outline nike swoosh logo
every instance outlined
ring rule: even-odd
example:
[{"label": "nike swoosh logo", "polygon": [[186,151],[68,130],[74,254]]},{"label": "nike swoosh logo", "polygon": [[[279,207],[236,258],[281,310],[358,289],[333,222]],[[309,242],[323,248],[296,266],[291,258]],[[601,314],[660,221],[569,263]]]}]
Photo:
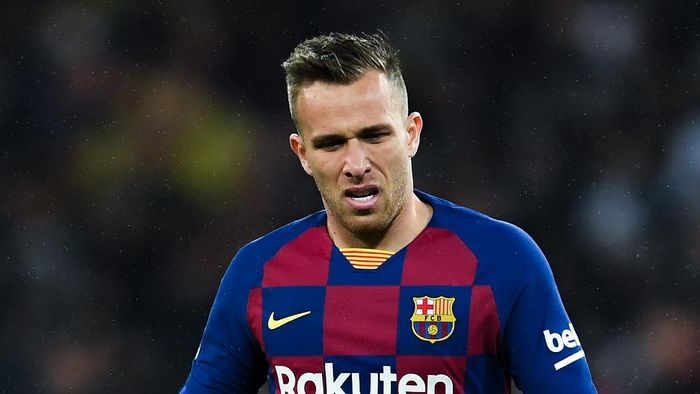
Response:
[{"label": "nike swoosh logo", "polygon": [[292,315],[276,320],[274,317],[274,311],[270,315],[267,323],[269,330],[274,330],[278,328],[295,320],[305,316],[311,313],[311,311],[306,311]]}]

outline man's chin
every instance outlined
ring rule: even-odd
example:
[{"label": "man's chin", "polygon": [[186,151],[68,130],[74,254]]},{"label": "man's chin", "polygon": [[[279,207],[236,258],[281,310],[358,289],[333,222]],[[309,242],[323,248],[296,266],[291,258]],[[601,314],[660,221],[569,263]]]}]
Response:
[{"label": "man's chin", "polygon": [[[361,210],[357,209],[353,209],[352,211],[352,215],[356,217],[365,218],[366,218],[376,213],[376,210],[372,209],[365,209]],[[352,219],[353,218],[349,219],[352,220]]]},{"label": "man's chin", "polygon": [[353,234],[360,235],[375,235],[384,232],[388,225],[382,220],[371,213],[363,215],[356,215],[344,221],[344,227]]}]

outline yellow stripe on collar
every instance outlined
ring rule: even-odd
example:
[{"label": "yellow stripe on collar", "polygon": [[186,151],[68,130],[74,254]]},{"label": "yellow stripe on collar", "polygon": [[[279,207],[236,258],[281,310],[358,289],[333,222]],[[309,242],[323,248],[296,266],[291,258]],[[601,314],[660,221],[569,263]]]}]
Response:
[{"label": "yellow stripe on collar", "polygon": [[341,248],[339,249],[355,269],[371,270],[377,268],[394,254],[394,252],[380,249],[354,248]]}]

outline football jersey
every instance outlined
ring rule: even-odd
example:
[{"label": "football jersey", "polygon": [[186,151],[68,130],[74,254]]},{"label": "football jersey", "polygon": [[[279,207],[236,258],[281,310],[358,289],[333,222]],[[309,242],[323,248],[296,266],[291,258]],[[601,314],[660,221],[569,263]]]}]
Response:
[{"label": "football jersey", "polygon": [[578,336],[565,311],[547,261],[533,240],[518,227],[416,190],[418,197],[434,208],[429,224],[413,241],[372,270],[354,268],[329,238],[324,210],[276,230],[244,246],[234,258],[222,280],[188,378],[181,393],[255,393],[267,379],[271,393],[376,393],[509,393],[511,378],[524,393],[596,393]]}]

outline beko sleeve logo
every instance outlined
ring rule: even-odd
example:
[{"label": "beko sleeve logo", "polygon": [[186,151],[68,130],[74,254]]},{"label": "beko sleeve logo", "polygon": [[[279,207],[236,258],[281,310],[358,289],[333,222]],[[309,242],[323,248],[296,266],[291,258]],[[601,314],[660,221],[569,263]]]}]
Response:
[{"label": "beko sleeve logo", "polygon": [[[562,351],[566,348],[572,349],[581,346],[579,339],[574,329],[573,325],[569,322],[569,329],[564,329],[561,334],[557,333],[552,333],[548,330],[543,331],[544,338],[547,348],[554,353],[558,353]],[[558,370],[586,356],[585,355],[582,349],[577,352],[555,363],[554,366],[555,370]]]}]

